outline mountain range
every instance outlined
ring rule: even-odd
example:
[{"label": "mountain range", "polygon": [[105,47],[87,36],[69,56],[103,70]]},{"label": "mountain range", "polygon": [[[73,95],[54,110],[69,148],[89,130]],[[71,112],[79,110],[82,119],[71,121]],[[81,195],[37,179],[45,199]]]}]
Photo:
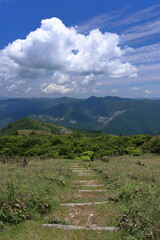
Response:
[{"label": "mountain range", "polygon": [[64,98],[50,99],[45,98],[33,99],[18,98],[16,99],[0,99],[0,128],[4,127],[9,123],[25,117],[52,123],[58,125],[73,128],[84,130],[100,131],[106,133],[118,135],[145,134],[157,135],[160,134],[160,100],[138,99],[134,99],[114,97],[106,96],[108,97],[94,97],[94,96],[87,99],[81,99],[62,97]]}]

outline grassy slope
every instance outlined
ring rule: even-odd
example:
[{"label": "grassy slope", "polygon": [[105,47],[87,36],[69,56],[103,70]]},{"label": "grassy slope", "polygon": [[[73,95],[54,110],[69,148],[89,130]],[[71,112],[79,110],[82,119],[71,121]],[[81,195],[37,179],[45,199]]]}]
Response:
[{"label": "grassy slope", "polygon": [[[102,198],[108,200],[108,198],[113,199],[105,206],[97,206],[93,207],[101,216],[100,220],[101,224],[105,223],[109,225],[118,224],[120,223],[121,230],[116,233],[111,233],[95,231],[79,231],[77,230],[71,231],[52,228],[43,228],[41,225],[49,218],[54,216],[63,220],[64,220],[68,210],[59,206],[47,215],[34,221],[29,221],[6,229],[0,234],[1,239],[10,240],[8,239],[16,240],[27,239],[25,240],[38,239],[49,240],[53,239],[58,240],[73,240],[80,239],[91,240],[95,239],[102,240],[120,240],[124,239],[129,240],[158,240],[160,226],[158,221],[160,216],[159,199],[158,200],[160,185],[160,156],[146,155],[139,157],[133,157],[127,156],[111,158],[109,162],[96,161],[89,163],[80,163],[84,166],[92,168],[99,173],[98,179],[100,183],[105,183],[106,185],[107,192]],[[77,179],[76,175],[71,177],[73,178],[67,180],[67,187],[61,191],[56,191],[52,198],[61,202],[79,201],[80,200],[72,195],[75,190],[69,191],[73,186],[73,180]],[[72,160],[60,160],[59,164],[65,164],[65,168],[68,168],[68,163]],[[82,202],[87,199],[85,197],[80,199]],[[108,220],[106,216],[110,216]],[[12,167],[12,173],[14,168]]]},{"label": "grassy slope", "polygon": [[147,240],[159,240],[160,232],[160,221],[159,223],[160,214],[160,156],[152,155],[142,155],[144,156],[136,157],[126,156],[111,158],[108,163],[103,163],[99,161],[91,163],[91,166],[98,172],[104,176],[106,176],[106,180],[108,187],[112,189],[113,193],[109,199],[117,205],[119,205],[117,215],[117,221],[124,234],[122,239]]},{"label": "grassy slope", "polygon": [[[8,227],[2,231],[0,235],[0,239],[10,240],[9,239],[15,240],[26,239],[26,240],[37,239],[50,240],[54,238],[56,240],[64,239],[68,240],[77,239],[83,239],[87,240],[96,239],[107,239],[114,240],[119,239],[120,233],[115,232],[115,233],[102,232],[96,231],[89,231],[81,230],[83,231],[75,230],[71,231],[52,228],[46,228],[42,227],[43,223],[47,222],[47,220],[55,217],[63,221],[64,221],[68,213],[68,207],[62,207],[56,204],[56,207],[51,211],[47,214],[34,220],[21,223],[15,226]],[[54,193],[51,197],[54,199],[54,202],[60,202],[58,203],[65,202],[76,201],[76,197],[74,197],[75,191],[75,187],[73,190],[73,180],[77,180],[77,176],[73,175],[72,178],[67,178],[66,180],[67,184],[65,188],[57,190]],[[44,162],[40,163],[37,162],[36,165],[39,165],[39,169],[42,173],[46,167],[47,169],[55,164],[61,166],[59,165],[63,164],[67,170],[69,166],[68,164],[72,160],[62,160],[54,161],[56,160],[47,161],[43,167],[43,171],[41,169]],[[106,224],[112,225],[105,217],[106,215],[99,219],[99,225]],[[94,211],[99,212],[100,216],[103,214],[104,210],[104,206],[99,206],[97,209],[93,206]],[[100,175],[97,179],[102,183],[104,181]],[[111,211],[106,205],[105,209],[109,210],[111,215]],[[80,216],[80,221],[86,221]],[[81,198],[80,201],[83,202],[85,198]],[[34,165],[32,162],[29,164]],[[51,170],[49,170],[49,171],[51,175]],[[112,221],[114,221],[113,218],[112,216]],[[92,197],[92,201],[94,200]],[[103,218],[103,222],[102,219]]]},{"label": "grassy slope", "polygon": [[72,132],[72,133],[93,135],[100,134],[100,132],[94,131],[85,131],[72,128],[68,128],[58,125],[52,123],[46,122],[39,120],[28,118],[24,118],[10,123],[0,130],[0,135],[17,135],[17,132],[23,133],[22,131],[26,132],[25,136],[26,135],[28,130],[28,136],[31,131],[35,131],[35,133],[43,135],[47,135],[48,132],[50,134],[59,133],[60,130],[65,129]]},{"label": "grassy slope", "polygon": [[39,130],[48,132],[52,133],[59,132],[62,128],[62,127],[57,125],[32,119],[28,118],[23,118],[25,119],[21,119],[9,124],[4,128],[0,131],[0,134],[3,135],[7,135],[14,134],[19,130]]}]

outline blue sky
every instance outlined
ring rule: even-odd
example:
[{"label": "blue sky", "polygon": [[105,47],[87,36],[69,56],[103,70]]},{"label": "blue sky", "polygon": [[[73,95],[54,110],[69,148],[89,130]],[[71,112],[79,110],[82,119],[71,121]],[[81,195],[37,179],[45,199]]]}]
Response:
[{"label": "blue sky", "polygon": [[15,97],[57,97],[66,96],[75,97],[104,96],[111,95],[123,97],[131,97],[160,98],[160,4],[158,0],[130,0],[114,0],[110,1],[102,0],[97,1],[93,0],[70,1],[64,0],[0,0],[0,96]]}]

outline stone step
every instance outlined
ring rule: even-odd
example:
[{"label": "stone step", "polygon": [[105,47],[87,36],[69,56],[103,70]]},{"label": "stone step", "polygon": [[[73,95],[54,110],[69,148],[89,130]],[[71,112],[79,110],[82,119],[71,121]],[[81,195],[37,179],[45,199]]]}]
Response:
[{"label": "stone step", "polygon": [[96,174],[88,173],[89,174],[85,173],[87,174],[77,173],[77,176],[98,176]]},{"label": "stone step", "polygon": [[106,231],[116,231],[119,230],[115,227],[97,227],[81,226],[75,226],[69,225],[53,224],[43,224],[43,227],[55,227],[61,229],[76,230],[91,230]]},{"label": "stone step", "polygon": [[103,201],[105,202],[95,202],[81,203],[65,203],[59,204],[62,206],[80,206],[91,205],[104,204],[109,202],[107,201]]},{"label": "stone step", "polygon": [[79,168],[71,168],[71,170],[86,170],[86,168],[81,168],[77,167]]},{"label": "stone step", "polygon": [[78,181],[73,181],[76,183],[80,183],[91,182],[89,183],[93,182],[97,182],[99,180],[80,180]]},{"label": "stone step", "polygon": [[82,173],[88,173],[92,171],[93,172],[92,170],[72,170],[73,172]]},{"label": "stone step", "polygon": [[91,171],[93,172],[77,172],[77,174],[88,174],[86,175],[94,173],[95,175],[95,172]]},{"label": "stone step", "polygon": [[84,187],[103,187],[101,186],[105,187],[105,185],[88,185],[76,184],[76,185]]},{"label": "stone step", "polygon": [[96,190],[93,189],[91,190],[77,190],[80,192],[106,192],[108,190],[102,189],[94,189]]}]

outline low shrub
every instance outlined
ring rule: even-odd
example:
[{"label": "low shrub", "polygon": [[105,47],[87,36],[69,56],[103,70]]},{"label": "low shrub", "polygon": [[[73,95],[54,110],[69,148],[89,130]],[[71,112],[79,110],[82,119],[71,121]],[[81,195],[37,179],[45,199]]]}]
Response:
[{"label": "low shrub", "polygon": [[142,153],[140,149],[133,147],[127,147],[125,150],[126,153],[133,156],[138,156],[142,155]]},{"label": "low shrub", "polygon": [[88,156],[82,156],[78,159],[80,159],[84,161],[91,161],[91,158]]}]

